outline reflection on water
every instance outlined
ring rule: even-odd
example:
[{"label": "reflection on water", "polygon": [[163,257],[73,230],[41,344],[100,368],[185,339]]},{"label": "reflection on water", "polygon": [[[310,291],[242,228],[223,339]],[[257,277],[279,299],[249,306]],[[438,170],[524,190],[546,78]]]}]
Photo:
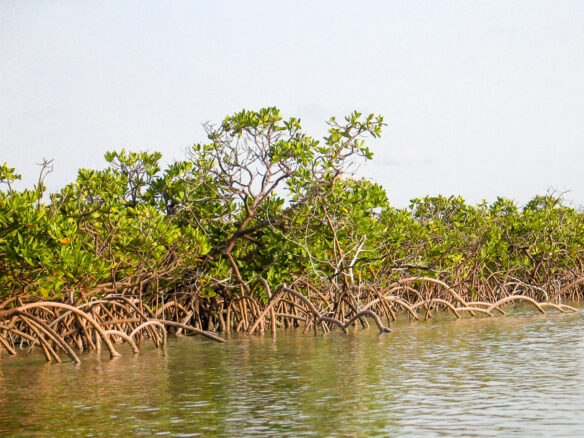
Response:
[{"label": "reflection on water", "polygon": [[549,315],[521,314],[513,317],[458,320],[440,319],[427,323],[397,324],[392,333],[381,336],[372,330],[315,336],[303,335],[301,331],[279,332],[277,337],[234,337],[225,345],[194,338],[171,339],[166,353],[150,347],[134,357],[128,349],[116,360],[88,353],[81,364],[48,365],[38,352],[9,359],[4,352],[0,364],[0,434],[14,434],[145,435],[294,436],[311,434],[321,436],[426,436],[580,436],[584,428],[584,352],[581,338],[584,331],[583,314]]}]

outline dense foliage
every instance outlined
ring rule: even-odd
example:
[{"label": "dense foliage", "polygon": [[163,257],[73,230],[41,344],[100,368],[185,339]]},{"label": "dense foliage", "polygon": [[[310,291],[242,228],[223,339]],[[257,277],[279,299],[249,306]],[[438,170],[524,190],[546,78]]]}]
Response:
[{"label": "dense foliage", "polygon": [[[448,284],[468,301],[494,301],[518,293],[550,303],[566,291],[579,297],[583,269],[584,213],[566,205],[558,195],[537,196],[522,208],[505,198],[469,206],[460,196],[415,198],[407,209],[392,208],[382,187],[372,181],[351,177],[354,164],[373,157],[363,140],[381,135],[382,117],[354,112],[341,121],[331,118],[327,137],[319,141],[305,134],[297,118],[284,119],[276,108],[242,111],[226,118],[219,126],[207,125],[208,142],[193,145],[186,158],[161,170],[161,153],[122,151],[106,153],[106,169],[80,169],[76,180],[56,193],[47,194],[43,183],[51,167],[46,162],[36,187],[20,191],[12,188],[19,175],[5,163],[0,172],[0,309],[38,300],[54,300],[75,305],[113,293],[139,297],[140,303],[150,303],[185,297],[207,327],[229,329],[229,305],[245,296],[254,303],[266,303],[272,290],[284,283],[328,303],[328,296],[347,301],[355,315],[360,305],[360,294],[379,290],[401,279],[410,279],[419,291],[437,286],[432,278]],[[241,328],[249,327],[245,307],[240,308]]]},{"label": "dense foliage", "polygon": [[[573,279],[581,273],[584,236],[583,212],[565,205],[559,196],[537,196],[523,208],[502,197],[492,204],[467,205],[461,197],[427,197],[413,200],[407,210],[390,207],[384,190],[372,181],[346,176],[356,158],[372,158],[363,138],[380,135],[383,118],[352,113],[341,123],[331,118],[328,137],[318,141],[304,133],[297,118],[284,119],[275,107],[255,111],[243,111],[225,119],[219,126],[207,126],[208,142],[195,145],[185,160],[160,169],[161,153],[115,151],[105,155],[109,166],[102,170],[80,169],[76,180],[57,193],[46,195],[42,177],[34,188],[16,192],[11,185],[20,176],[5,164],[0,168],[0,180],[6,188],[0,192],[0,300],[16,296],[73,301],[117,287],[139,287],[141,293],[157,294],[187,292],[208,300],[218,295],[224,298],[252,291],[261,277],[274,287],[281,283],[308,282],[319,288],[340,290],[363,284],[383,284],[411,274],[439,278],[474,296],[498,296],[502,287],[533,288],[551,294],[568,278]],[[258,297],[265,299],[264,288],[257,288]]]}]

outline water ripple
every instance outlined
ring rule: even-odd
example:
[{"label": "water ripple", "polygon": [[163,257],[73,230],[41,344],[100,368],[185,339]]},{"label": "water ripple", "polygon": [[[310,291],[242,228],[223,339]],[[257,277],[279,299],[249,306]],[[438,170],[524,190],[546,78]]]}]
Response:
[{"label": "water ripple", "polygon": [[166,353],[149,347],[135,357],[126,349],[122,358],[111,361],[105,356],[85,355],[81,367],[70,364],[46,365],[38,353],[11,358],[3,356],[0,365],[0,434],[57,435],[64,433],[91,436],[163,435],[184,437],[199,436],[375,436],[580,436],[584,426],[584,415],[579,407],[584,405],[584,353],[582,336],[584,320],[581,315],[538,315],[522,313],[512,317],[451,320],[437,318],[429,322],[396,324],[393,333],[381,336],[372,330],[312,337],[293,331],[281,331],[277,337],[233,337],[227,344],[217,345],[195,338],[171,339]]}]

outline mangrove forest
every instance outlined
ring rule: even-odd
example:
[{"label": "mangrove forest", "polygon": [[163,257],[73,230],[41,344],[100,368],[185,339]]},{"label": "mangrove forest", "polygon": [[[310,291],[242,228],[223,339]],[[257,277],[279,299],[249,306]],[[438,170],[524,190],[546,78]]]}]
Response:
[{"label": "mangrove forest", "polygon": [[278,328],[294,328],[318,335],[371,326],[386,334],[398,318],[429,319],[438,311],[448,312],[452,318],[502,317],[510,305],[521,302],[539,312],[577,312],[570,304],[582,296],[584,281],[584,211],[570,206],[557,194],[538,195],[522,207],[507,198],[471,205],[456,195],[414,198],[407,209],[390,206],[385,189],[371,180],[355,178],[355,168],[373,157],[365,141],[381,136],[383,117],[355,112],[343,118],[328,120],[328,135],[319,140],[305,133],[298,118],[284,118],[276,108],[240,112],[205,127],[208,139],[189,148],[184,159],[163,167],[160,152],[107,152],[105,169],[79,169],[76,180],[52,194],[45,185],[53,164],[45,160],[35,187],[17,190],[18,171],[5,162],[0,169],[0,354],[13,354],[38,346],[48,361],[79,360],[80,352],[107,349],[113,358],[123,342],[137,352],[145,341],[163,347],[168,334],[201,336],[222,343],[234,332],[277,334]]}]

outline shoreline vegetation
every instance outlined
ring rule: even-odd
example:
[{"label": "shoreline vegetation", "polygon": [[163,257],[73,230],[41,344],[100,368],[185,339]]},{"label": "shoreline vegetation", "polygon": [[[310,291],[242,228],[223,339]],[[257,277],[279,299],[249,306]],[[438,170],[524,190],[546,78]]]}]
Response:
[{"label": "shoreline vegetation", "polygon": [[581,298],[584,284],[584,211],[567,206],[560,195],[537,196],[521,208],[506,198],[469,206],[460,196],[415,198],[407,209],[392,208],[382,187],[372,181],[351,177],[357,163],[373,158],[364,140],[381,136],[383,117],[354,112],[341,120],[330,118],[328,136],[319,141],[305,134],[297,118],[284,119],[275,107],[256,111],[240,111],[217,125],[205,124],[208,141],[191,147],[185,159],[160,169],[160,152],[107,152],[104,170],[80,169],[76,180],[56,193],[47,194],[44,182],[53,167],[45,160],[37,184],[31,189],[15,190],[12,185],[20,176],[5,163],[0,169],[0,353],[16,354],[18,349],[40,346],[47,360],[60,362],[62,354],[79,363],[78,352],[106,348],[113,357],[118,356],[116,345],[126,341],[135,353],[147,339],[163,348],[168,333],[200,335],[221,343],[229,332],[271,332],[275,336],[277,327],[296,327],[317,333],[373,324],[384,334],[401,313],[412,319],[430,318],[435,310],[447,310],[454,318],[504,316],[507,303],[527,302],[537,311],[578,312],[564,303]]}]

